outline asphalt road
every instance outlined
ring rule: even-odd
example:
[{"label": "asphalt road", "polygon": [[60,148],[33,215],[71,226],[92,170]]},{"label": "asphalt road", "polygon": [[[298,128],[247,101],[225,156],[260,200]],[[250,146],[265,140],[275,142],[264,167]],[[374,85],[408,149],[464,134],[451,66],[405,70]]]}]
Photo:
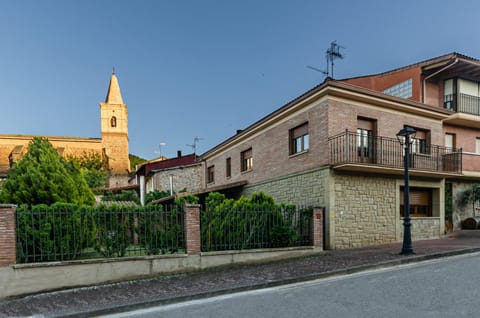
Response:
[{"label": "asphalt road", "polygon": [[233,294],[150,308],[103,317],[243,317],[360,317],[479,317],[480,285],[480,253],[453,257],[343,276],[333,277],[302,283]]}]

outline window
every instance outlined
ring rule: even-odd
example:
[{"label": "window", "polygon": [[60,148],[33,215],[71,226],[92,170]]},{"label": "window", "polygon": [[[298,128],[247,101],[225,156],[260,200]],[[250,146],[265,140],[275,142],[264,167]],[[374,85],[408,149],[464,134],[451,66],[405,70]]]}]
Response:
[{"label": "window", "polygon": [[111,127],[116,127],[117,125],[117,120],[115,116],[112,116],[111,119]]},{"label": "window", "polygon": [[290,130],[290,155],[292,155],[298,153],[303,152],[309,149],[309,142],[308,123],[307,123],[302,124],[302,125]]},{"label": "window", "polygon": [[446,147],[448,152],[452,152],[455,147],[455,134],[447,133],[445,135],[445,147]]},{"label": "window", "polygon": [[393,96],[405,98],[409,98],[412,97],[412,80],[411,78],[407,80],[393,86],[383,91],[386,94]]},{"label": "window", "polygon": [[373,138],[375,127],[375,121],[373,120],[362,118],[357,118],[357,149],[359,158],[369,159],[373,157]]},{"label": "window", "polygon": [[211,166],[207,168],[207,183],[213,183],[215,179],[213,178],[215,177],[214,174],[215,170],[214,172],[214,166]]},{"label": "window", "polygon": [[417,129],[415,128],[416,131],[415,136],[412,140],[411,152],[413,153],[428,154],[430,153],[430,132],[426,130]]},{"label": "window", "polygon": [[231,177],[231,159],[230,157],[226,159],[226,177],[229,178]]},{"label": "window", "polygon": [[444,81],[444,108],[450,110],[456,110],[456,80],[453,79],[449,79]]},{"label": "window", "polygon": [[251,170],[253,167],[252,148],[249,149],[242,152],[241,153],[241,172]]},{"label": "window", "polygon": [[[418,188],[410,188],[409,194],[410,214],[411,217],[432,217],[432,189]],[[404,215],[404,189],[405,188],[401,187],[400,194],[400,213],[403,218]]]},{"label": "window", "polygon": [[476,153],[479,154],[480,154],[480,138],[477,137],[476,140]]}]

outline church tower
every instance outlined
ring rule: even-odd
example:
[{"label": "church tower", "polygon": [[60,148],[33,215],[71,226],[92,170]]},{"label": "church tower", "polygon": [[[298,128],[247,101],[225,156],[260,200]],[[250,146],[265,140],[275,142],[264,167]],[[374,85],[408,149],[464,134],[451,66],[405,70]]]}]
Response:
[{"label": "church tower", "polygon": [[102,146],[108,161],[108,166],[112,175],[110,179],[110,186],[122,185],[124,177],[114,182],[111,181],[116,180],[115,176],[125,176],[130,171],[129,150],[128,125],[128,110],[126,104],[124,104],[116,75],[112,73],[106,99],[104,103],[100,103],[101,121]]}]

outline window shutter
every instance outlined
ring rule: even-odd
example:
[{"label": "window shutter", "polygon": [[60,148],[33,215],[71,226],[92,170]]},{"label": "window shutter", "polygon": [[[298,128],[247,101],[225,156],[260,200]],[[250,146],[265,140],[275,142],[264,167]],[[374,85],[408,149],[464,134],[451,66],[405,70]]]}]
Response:
[{"label": "window shutter", "polygon": [[308,123],[306,123],[294,129],[292,133],[292,138],[294,139],[302,136],[308,134]]}]

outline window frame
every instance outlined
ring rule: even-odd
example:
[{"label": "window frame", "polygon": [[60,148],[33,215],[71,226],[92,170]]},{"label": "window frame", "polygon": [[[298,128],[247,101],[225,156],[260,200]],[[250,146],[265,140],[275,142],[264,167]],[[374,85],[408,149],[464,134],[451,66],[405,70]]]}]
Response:
[{"label": "window frame", "polygon": [[227,157],[229,158],[226,158],[226,178],[231,178],[231,157]]},{"label": "window frame", "polygon": [[309,128],[308,122],[304,122],[304,123],[293,128],[289,130],[289,155],[294,155],[306,152],[309,150],[310,143]]},{"label": "window frame", "polygon": [[245,150],[240,153],[241,168],[241,172],[245,172],[250,171],[253,169],[253,152],[251,147]]},{"label": "window frame", "polygon": [[212,166],[207,167],[207,184],[211,184],[215,182],[215,165],[210,165]]}]

